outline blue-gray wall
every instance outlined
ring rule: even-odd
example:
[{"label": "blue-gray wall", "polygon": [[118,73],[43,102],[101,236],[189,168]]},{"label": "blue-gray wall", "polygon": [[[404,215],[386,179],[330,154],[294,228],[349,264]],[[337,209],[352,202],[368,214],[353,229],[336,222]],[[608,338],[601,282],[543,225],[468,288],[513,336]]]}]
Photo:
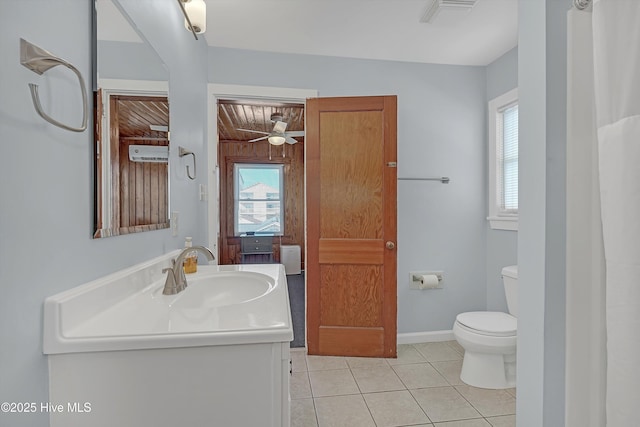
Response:
[{"label": "blue-gray wall", "polygon": [[[517,231],[495,230],[490,228],[487,220],[486,225],[486,276],[487,310],[507,311],[506,301],[501,274],[502,267],[517,264]],[[518,87],[518,49],[514,48],[487,66],[486,71],[486,90],[487,102],[509,91]],[[488,152],[488,140],[485,152]],[[488,206],[485,211],[488,216]],[[485,114],[487,109],[485,104]]]},{"label": "blue-gray wall", "polygon": [[[58,66],[41,77],[20,65],[19,38],[24,38],[75,64],[85,77],[90,91],[91,55],[90,1],[72,0],[23,0],[18,2],[0,1],[0,54],[3,59],[0,66],[0,215],[0,402],[48,402],[48,375],[46,358],[42,353],[42,305],[46,297],[182,246],[185,235],[203,236],[206,231],[206,205],[197,202],[197,185],[184,177],[183,168],[171,167],[172,208],[180,212],[180,235],[172,238],[170,229],[96,240],[91,239],[93,207],[92,162],[92,130],[76,134],[54,127],[38,117],[32,104],[27,83],[39,83],[44,109],[58,119],[78,125],[81,117],[78,82],[69,70]],[[206,55],[204,41],[198,43],[183,28],[178,6],[174,0],[122,0],[123,5],[140,24],[170,69],[172,139],[200,153],[204,148],[206,94]],[[0,425],[16,427],[48,426],[47,414],[0,414]],[[205,170],[206,163],[204,154],[198,169]]]},{"label": "blue-gray wall", "polygon": [[[432,181],[398,181],[398,329],[399,333],[450,330],[458,313],[471,310],[484,310],[486,306],[485,269],[485,139],[486,80],[484,67],[453,66],[273,53],[217,48],[209,48],[209,81],[213,83],[317,89],[320,96],[383,95],[392,94],[398,95],[398,177],[450,176],[452,182],[446,185]],[[409,289],[409,271],[444,270],[444,289],[421,291]]]},{"label": "blue-gray wall", "polygon": [[148,43],[134,43],[107,41],[98,41],[98,77],[102,79],[147,80],[164,81],[168,81],[168,69]]},{"label": "blue-gray wall", "polygon": [[566,168],[567,12],[571,6],[571,0],[519,0],[519,50],[518,61],[519,103],[519,192],[520,196],[518,246],[519,285],[518,352],[518,393],[517,410],[519,427],[564,426],[565,386],[565,332],[566,200]]}]

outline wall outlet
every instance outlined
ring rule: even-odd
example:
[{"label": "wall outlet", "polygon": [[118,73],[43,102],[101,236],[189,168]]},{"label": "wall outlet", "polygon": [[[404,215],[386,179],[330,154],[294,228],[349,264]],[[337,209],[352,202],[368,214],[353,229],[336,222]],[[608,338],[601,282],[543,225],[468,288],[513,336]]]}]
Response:
[{"label": "wall outlet", "polygon": [[170,223],[172,231],[172,236],[174,237],[178,236],[179,228],[179,212],[174,210],[171,214],[171,219]]},{"label": "wall outlet", "polygon": [[[443,271],[411,271],[409,274],[409,288],[418,290],[435,289],[439,289],[443,288]],[[433,275],[437,276],[439,280],[437,286],[425,288],[422,284],[420,279],[424,275]]]}]

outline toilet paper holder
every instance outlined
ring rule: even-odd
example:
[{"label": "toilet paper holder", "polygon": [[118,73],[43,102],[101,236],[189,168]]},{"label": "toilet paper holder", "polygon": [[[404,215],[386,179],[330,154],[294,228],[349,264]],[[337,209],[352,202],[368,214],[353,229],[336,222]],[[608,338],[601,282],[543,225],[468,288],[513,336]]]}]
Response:
[{"label": "toilet paper holder", "polygon": [[422,273],[420,274],[413,274],[412,279],[414,281],[420,281],[422,280],[422,276],[427,275],[434,275],[439,279],[437,280],[442,281],[442,276],[441,274],[429,273]]},{"label": "toilet paper holder", "polygon": [[[433,289],[442,288],[443,275],[443,271],[422,271],[418,272],[410,272],[410,289]],[[425,286],[422,279],[426,276],[436,276],[438,281],[435,285],[433,284]]]}]

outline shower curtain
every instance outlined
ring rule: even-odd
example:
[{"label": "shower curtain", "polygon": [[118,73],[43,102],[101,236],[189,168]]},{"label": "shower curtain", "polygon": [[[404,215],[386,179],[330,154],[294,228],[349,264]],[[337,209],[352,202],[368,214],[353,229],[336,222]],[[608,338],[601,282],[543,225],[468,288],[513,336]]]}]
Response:
[{"label": "shower curtain", "polygon": [[608,427],[623,427],[638,425],[637,409],[640,404],[640,0],[594,0],[593,7],[594,72],[602,223],[606,270],[607,377],[606,382],[606,414]]},{"label": "shower curtain", "polygon": [[597,132],[595,118],[593,59],[593,29],[591,12],[573,8],[567,13],[567,167],[566,184],[567,244],[566,273],[566,387],[565,426],[570,427],[604,427],[606,423],[605,403],[606,397],[606,347],[605,274],[598,164]]}]

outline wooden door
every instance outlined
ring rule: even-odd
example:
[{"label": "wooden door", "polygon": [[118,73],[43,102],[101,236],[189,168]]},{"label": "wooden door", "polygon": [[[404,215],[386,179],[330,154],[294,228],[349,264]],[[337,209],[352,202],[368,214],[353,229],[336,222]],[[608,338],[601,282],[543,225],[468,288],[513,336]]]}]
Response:
[{"label": "wooden door", "polygon": [[309,354],[353,356],[396,357],[397,296],[396,287],[396,186],[397,180],[396,157],[396,140],[397,100],[395,96],[325,98],[309,99],[307,103],[306,129],[307,205],[307,338]]}]

